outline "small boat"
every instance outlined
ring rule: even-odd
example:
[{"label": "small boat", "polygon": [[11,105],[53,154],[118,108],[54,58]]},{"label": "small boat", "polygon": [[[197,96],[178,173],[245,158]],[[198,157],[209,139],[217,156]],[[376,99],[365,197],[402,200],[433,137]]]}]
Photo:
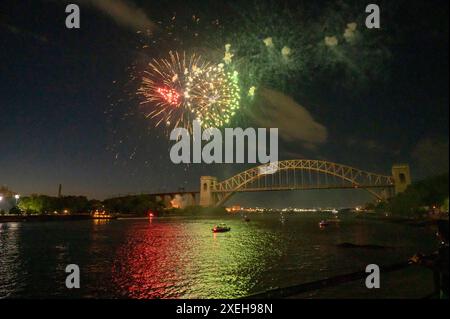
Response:
[{"label": "small boat", "polygon": [[321,227],[325,227],[331,224],[327,221],[323,220],[319,222],[319,227],[323,228]]},{"label": "small boat", "polygon": [[227,232],[231,230],[231,228],[225,224],[223,223],[216,225],[212,228],[212,232],[217,233]]},{"label": "small boat", "polygon": [[250,222],[250,218],[247,216],[245,216],[243,220],[246,222]]},{"label": "small boat", "polygon": [[157,217],[158,215],[157,211],[155,211],[151,209],[150,208],[147,212],[148,217],[150,218]]},{"label": "small boat", "polygon": [[116,219],[117,217],[110,214],[105,211],[97,211],[99,210],[95,211],[93,215],[92,214],[92,218],[98,220],[100,219],[105,220]]}]

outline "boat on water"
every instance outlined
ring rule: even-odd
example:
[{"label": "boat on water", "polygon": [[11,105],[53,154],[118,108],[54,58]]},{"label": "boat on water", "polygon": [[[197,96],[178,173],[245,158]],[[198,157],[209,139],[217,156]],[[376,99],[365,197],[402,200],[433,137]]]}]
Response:
[{"label": "boat on water", "polygon": [[328,226],[331,224],[327,221],[325,220],[323,220],[319,222],[319,227],[322,227],[320,228]]},{"label": "boat on water", "polygon": [[100,211],[97,210],[92,214],[92,218],[95,219],[116,219],[117,217],[110,214],[105,211]]},{"label": "boat on water", "polygon": [[337,225],[341,222],[340,221],[339,219],[329,219],[327,220],[323,220],[319,222],[319,227],[323,228],[324,227],[334,224]]},{"label": "boat on water", "polygon": [[147,212],[148,217],[151,218],[159,216],[157,215],[159,214],[155,211],[151,209],[150,208]]},{"label": "boat on water", "polygon": [[246,222],[250,222],[250,218],[248,216],[244,216],[243,220]]},{"label": "boat on water", "polygon": [[216,225],[212,228],[212,232],[215,233],[221,233],[230,231],[231,229],[230,227],[223,223]]}]

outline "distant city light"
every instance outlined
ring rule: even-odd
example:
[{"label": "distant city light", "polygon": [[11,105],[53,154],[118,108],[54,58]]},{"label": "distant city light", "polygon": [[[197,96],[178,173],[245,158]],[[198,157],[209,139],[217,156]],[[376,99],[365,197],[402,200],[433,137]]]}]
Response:
[{"label": "distant city light", "polygon": [[280,213],[278,212],[287,213],[320,213],[326,212],[330,213],[337,214],[342,210],[352,212],[365,212],[366,210],[360,206],[356,207],[344,208],[323,207],[301,208],[292,207],[280,208],[276,208],[246,207],[242,207],[238,205],[234,205],[236,206],[227,207],[226,210],[229,213],[237,213],[241,212],[254,213],[273,213],[271,212]]},{"label": "distant city light", "polygon": [[0,203],[3,199],[3,196],[0,195]]},{"label": "distant city light", "polygon": [[21,197],[19,196],[21,195],[17,194],[13,197],[17,200]]}]

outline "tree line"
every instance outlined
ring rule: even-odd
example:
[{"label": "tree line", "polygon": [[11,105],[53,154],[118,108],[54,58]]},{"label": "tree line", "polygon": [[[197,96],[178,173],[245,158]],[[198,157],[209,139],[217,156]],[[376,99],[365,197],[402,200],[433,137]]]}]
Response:
[{"label": "tree line", "polygon": [[407,188],[405,192],[398,194],[390,199],[385,203],[379,203],[377,206],[369,205],[369,208],[373,208],[378,211],[389,212],[393,215],[412,217],[420,217],[425,215],[432,209],[437,209],[447,213],[449,209],[449,173],[438,175],[439,176],[430,177],[412,184]]},{"label": "tree line", "polygon": [[140,195],[112,198],[101,201],[93,199],[91,200],[84,196],[67,196],[55,197],[43,195],[32,195],[20,198],[15,206],[10,209],[8,213],[15,214],[50,214],[55,213],[76,214],[89,213],[98,210],[104,210],[111,213],[138,214],[145,214],[150,210],[158,210],[163,208],[163,204],[152,197],[148,195]]}]

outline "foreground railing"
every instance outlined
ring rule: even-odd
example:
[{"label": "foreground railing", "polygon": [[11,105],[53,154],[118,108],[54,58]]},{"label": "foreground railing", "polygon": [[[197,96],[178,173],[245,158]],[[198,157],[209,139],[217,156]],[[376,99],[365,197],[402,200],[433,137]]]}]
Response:
[{"label": "foreground railing", "polygon": [[[366,278],[368,274],[364,271],[350,273],[320,280],[283,288],[279,288],[243,297],[243,299],[278,299],[292,297],[321,289],[328,288]],[[387,273],[401,270],[409,267],[412,265],[409,261],[385,266],[380,266],[380,273]],[[431,294],[423,298],[432,298],[435,294]]]}]

